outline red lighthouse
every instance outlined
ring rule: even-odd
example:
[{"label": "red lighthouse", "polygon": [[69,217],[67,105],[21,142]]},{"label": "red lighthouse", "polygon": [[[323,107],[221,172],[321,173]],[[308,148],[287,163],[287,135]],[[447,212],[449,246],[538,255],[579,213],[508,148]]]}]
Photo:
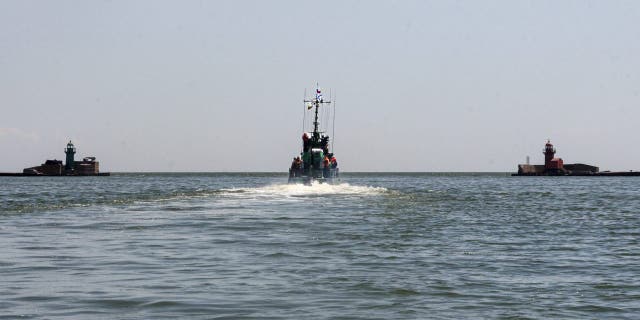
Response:
[{"label": "red lighthouse", "polygon": [[543,153],[545,156],[545,169],[548,170],[562,170],[563,168],[563,160],[560,158],[554,158],[555,152],[556,154],[556,150],[553,145],[553,144],[550,143],[550,140],[548,140],[543,151]]},{"label": "red lighthouse", "polygon": [[553,145],[553,144],[550,143],[550,140],[547,140],[547,142],[544,149],[543,148],[543,153],[545,156],[545,168],[549,170],[551,162],[554,157],[556,150]]}]

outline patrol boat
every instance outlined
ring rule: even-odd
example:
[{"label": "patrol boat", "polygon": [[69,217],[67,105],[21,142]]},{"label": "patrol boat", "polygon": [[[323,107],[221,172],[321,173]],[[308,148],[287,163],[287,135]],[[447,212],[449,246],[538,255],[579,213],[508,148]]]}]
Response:
[{"label": "patrol boat", "polygon": [[[324,99],[319,86],[316,90],[315,98],[311,99],[304,99],[305,109],[303,120],[302,150],[299,156],[294,158],[289,171],[289,177],[288,182],[291,184],[300,184],[311,185],[314,181],[320,183],[334,183],[339,181],[339,170],[336,158],[333,153],[329,149],[329,144],[330,136],[320,129],[319,115],[319,111],[322,106],[323,110],[323,118],[328,119],[330,115],[333,115],[333,123],[335,123],[335,112],[330,109],[331,101]],[[313,128],[313,132],[306,132],[304,126],[307,111],[314,108]]]}]

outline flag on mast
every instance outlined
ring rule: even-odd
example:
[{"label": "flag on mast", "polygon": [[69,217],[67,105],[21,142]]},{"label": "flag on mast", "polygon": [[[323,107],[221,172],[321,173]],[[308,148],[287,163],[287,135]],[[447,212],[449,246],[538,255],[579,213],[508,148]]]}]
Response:
[{"label": "flag on mast", "polygon": [[316,92],[316,100],[321,101],[323,100],[323,97],[320,89],[317,85]]}]

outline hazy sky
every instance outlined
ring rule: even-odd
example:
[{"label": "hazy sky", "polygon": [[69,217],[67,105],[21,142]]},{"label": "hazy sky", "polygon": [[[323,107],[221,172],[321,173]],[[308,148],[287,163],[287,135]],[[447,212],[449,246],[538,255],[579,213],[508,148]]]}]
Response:
[{"label": "hazy sky", "polygon": [[640,170],[640,1],[21,1],[0,1],[0,171],[18,171],[51,158],[64,159],[63,149],[68,139],[75,141],[79,156],[97,156],[103,171],[285,171],[300,148],[303,92],[317,83],[327,91],[330,87],[337,94],[335,151],[343,171],[512,171],[530,155],[532,163],[544,162],[541,151],[547,137],[552,139],[565,163],[581,162],[600,166],[601,170]]}]

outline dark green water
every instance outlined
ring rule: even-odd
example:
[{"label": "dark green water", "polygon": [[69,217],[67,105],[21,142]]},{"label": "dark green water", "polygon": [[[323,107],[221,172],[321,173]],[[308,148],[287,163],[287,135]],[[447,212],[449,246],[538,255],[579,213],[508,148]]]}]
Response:
[{"label": "dark green water", "polygon": [[0,178],[0,318],[75,319],[512,319],[640,319],[640,179],[629,177],[512,177],[502,174],[344,174],[342,185],[288,186],[285,174],[117,174],[110,177]]}]

